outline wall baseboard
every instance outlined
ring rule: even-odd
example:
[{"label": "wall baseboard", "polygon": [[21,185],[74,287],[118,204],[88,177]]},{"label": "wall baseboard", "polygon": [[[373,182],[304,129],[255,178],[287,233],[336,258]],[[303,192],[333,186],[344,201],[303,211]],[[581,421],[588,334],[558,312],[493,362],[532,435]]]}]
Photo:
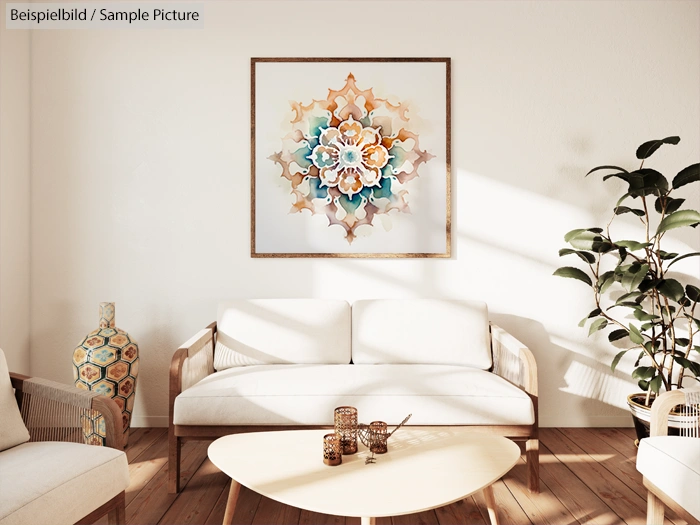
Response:
[{"label": "wall baseboard", "polygon": [[168,416],[132,416],[131,425],[132,428],[148,427],[151,428],[159,428],[168,427]]},{"label": "wall baseboard", "polygon": [[[541,418],[540,423],[540,427],[545,428],[570,427],[591,427],[595,428],[620,427],[632,427],[632,419],[630,415],[622,416],[588,416],[581,414],[576,417],[568,418]],[[143,427],[158,428],[168,427],[168,416],[134,416],[132,419],[132,427],[135,428]]]}]

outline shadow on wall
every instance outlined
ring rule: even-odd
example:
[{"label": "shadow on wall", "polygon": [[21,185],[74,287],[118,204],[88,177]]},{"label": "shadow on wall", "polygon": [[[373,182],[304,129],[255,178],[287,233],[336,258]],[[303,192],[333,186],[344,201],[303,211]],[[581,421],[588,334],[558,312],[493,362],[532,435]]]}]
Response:
[{"label": "shadow on wall", "polygon": [[[597,414],[605,414],[605,418],[615,418],[613,425],[620,418],[629,418],[629,413],[624,402],[628,393],[632,392],[630,383],[614,375],[610,368],[593,359],[576,353],[551,341],[550,336],[542,324],[537,321],[514,315],[493,313],[489,315],[493,322],[514,334],[519,334],[518,339],[536,354],[538,369],[540,414],[556,414],[558,407],[575,407],[580,416],[590,420],[583,426],[603,426],[605,421],[598,419]],[[541,427],[558,426],[551,416],[545,416],[541,422]],[[541,348],[541,341],[548,341],[547,348]],[[562,403],[561,397],[569,397]]]}]

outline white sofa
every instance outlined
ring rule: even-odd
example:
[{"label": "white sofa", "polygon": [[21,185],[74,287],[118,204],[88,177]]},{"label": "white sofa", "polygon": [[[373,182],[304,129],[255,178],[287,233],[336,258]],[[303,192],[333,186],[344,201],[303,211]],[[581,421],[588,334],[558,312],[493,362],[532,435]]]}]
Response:
[{"label": "white sofa", "polygon": [[351,307],[346,301],[308,299],[235,300],[219,306],[217,321],[195,335],[174,353],[171,366],[170,389],[170,422],[169,491],[179,492],[179,461],[181,442],[188,439],[209,439],[236,432],[266,429],[333,426],[333,408],[346,404],[358,408],[360,423],[381,420],[395,426],[411,412],[410,424],[423,426],[458,425],[506,436],[526,442],[530,490],[538,491],[538,434],[536,361],[529,350],[505,331],[489,323],[486,303],[429,299],[356,301]]},{"label": "white sofa", "polygon": [[[0,525],[35,525],[39,524],[68,525],[76,523],[92,523],[107,513],[110,524],[123,525],[125,521],[125,490],[129,483],[128,463],[122,445],[122,421],[120,409],[112,399],[46,380],[8,373],[4,353],[0,349]],[[103,415],[105,425],[106,447],[83,444],[83,422],[92,409]]]}]

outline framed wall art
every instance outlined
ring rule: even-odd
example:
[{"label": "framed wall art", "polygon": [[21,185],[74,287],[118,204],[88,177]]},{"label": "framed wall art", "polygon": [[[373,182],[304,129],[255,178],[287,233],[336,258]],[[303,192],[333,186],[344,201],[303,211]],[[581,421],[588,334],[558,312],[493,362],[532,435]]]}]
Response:
[{"label": "framed wall art", "polygon": [[251,257],[449,257],[451,240],[450,202],[450,58],[252,58],[251,63]]}]

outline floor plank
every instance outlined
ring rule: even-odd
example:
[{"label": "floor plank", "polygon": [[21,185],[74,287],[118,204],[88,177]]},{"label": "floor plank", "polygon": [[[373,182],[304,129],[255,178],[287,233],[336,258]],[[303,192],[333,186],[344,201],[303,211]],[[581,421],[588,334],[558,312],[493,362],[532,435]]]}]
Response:
[{"label": "floor plank", "polygon": [[207,457],[189,481],[186,489],[175,500],[163,516],[159,523],[166,524],[191,525],[204,523],[211,514],[211,510],[222,494],[225,487],[229,484],[230,478],[215,466]]},{"label": "floor plank", "polygon": [[[622,483],[606,468],[605,463],[611,459],[608,454],[588,454],[580,447],[561,432],[555,429],[541,429],[541,440],[558,459],[564,463],[575,458],[580,461],[573,472],[592,490],[628,525],[646,525],[646,500],[640,496],[626,485]],[[671,523],[666,519],[664,523]]]},{"label": "floor plank", "polygon": [[476,502],[473,497],[470,496],[459,501],[447,506],[436,509],[434,509],[440,525],[462,525],[466,524],[473,525],[489,525],[489,521],[485,520],[480,511]]},{"label": "floor plank", "polygon": [[167,429],[163,428],[138,428],[135,432],[130,435],[129,444],[125,450],[129,463],[137,459],[139,455],[149,448],[154,442],[161,440],[162,437],[167,434]]},{"label": "floor plank", "polygon": [[591,525],[617,525],[621,522],[619,516],[582,481],[566,465],[562,463],[541,442],[540,447],[540,479],[579,522]]},{"label": "floor plank", "polygon": [[[527,470],[523,458],[503,479],[493,484],[501,524],[568,525],[591,524],[596,525],[641,524],[645,522],[646,494],[635,466],[636,452],[631,429],[542,429],[540,461],[541,494],[530,494],[526,485]],[[231,480],[212,465],[205,455],[209,441],[185,443],[182,453],[182,491],[177,495],[167,493],[167,433],[165,429],[134,429],[127,452],[130,465],[131,484],[127,490],[127,524],[190,524],[217,525],[222,522]],[[242,487],[234,515],[234,525],[360,525],[359,518],[326,515],[299,509],[279,503]],[[377,518],[376,525],[487,525],[489,521],[483,494],[479,493],[439,509],[404,516]],[[671,515],[670,523],[680,524],[685,522]],[[106,524],[106,520],[99,520],[98,525]]]},{"label": "floor plank", "polygon": [[346,517],[318,513],[302,509],[300,514],[299,525],[345,525],[346,521]]},{"label": "floor plank", "polygon": [[170,494],[167,490],[167,450],[163,458],[163,465],[153,477],[126,508],[126,520],[128,525],[152,525],[158,523],[176,499],[184,493],[188,482],[206,458],[206,451],[209,441],[185,443],[182,448],[181,482],[183,489],[179,494]]},{"label": "floor plank", "polygon": [[523,457],[516,466],[502,479],[532,523],[538,523],[556,525],[579,525],[579,521],[574,516],[550,490],[546,483],[541,480],[539,494],[531,494],[527,487],[527,467]]}]

